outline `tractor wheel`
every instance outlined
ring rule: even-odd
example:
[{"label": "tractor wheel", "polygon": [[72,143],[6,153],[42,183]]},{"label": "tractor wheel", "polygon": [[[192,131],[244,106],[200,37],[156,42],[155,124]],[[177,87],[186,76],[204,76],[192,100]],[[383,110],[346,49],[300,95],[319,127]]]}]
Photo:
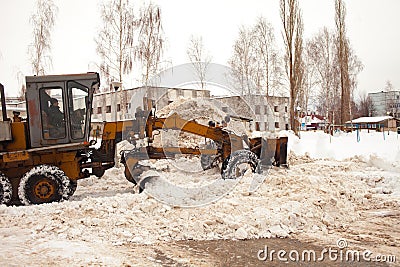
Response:
[{"label": "tractor wheel", "polygon": [[68,199],[70,190],[70,179],[66,176],[64,172],[57,167],[53,166],[45,165],[41,165],[33,168],[23,176],[20,182],[19,187],[19,197],[22,203],[26,205],[35,204],[40,204],[45,203],[56,202]]},{"label": "tractor wheel", "polygon": [[[202,154],[200,158],[201,165],[203,170],[207,170],[213,168],[217,166],[217,164],[215,161],[215,160],[217,157],[217,155],[212,155]],[[206,145],[206,149],[215,149],[217,148],[215,143],[213,142],[211,142]]]},{"label": "tractor wheel", "polygon": [[2,173],[0,173],[0,205],[2,204],[6,204],[10,203],[12,196],[12,186],[8,178]]},{"label": "tractor wheel", "polygon": [[259,159],[257,158],[256,154],[248,150],[239,150],[234,152],[227,158],[223,162],[221,170],[221,174],[223,179],[235,179],[243,176],[247,169],[251,168],[252,172],[256,171],[259,163]]}]

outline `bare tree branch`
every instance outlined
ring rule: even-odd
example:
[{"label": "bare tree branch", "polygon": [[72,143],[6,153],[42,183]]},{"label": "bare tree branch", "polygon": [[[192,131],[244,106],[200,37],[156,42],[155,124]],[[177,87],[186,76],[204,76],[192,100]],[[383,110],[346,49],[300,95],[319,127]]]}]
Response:
[{"label": "bare tree branch", "polygon": [[164,39],[162,26],[161,13],[161,9],[156,5],[151,3],[141,9],[138,23],[139,29],[139,37],[138,44],[135,48],[134,54],[136,59],[137,59],[142,63],[143,67],[143,71],[142,75],[143,79],[143,82],[147,87],[150,76],[157,74],[159,70],[159,65],[160,61],[164,48]]},{"label": "bare tree branch", "polygon": [[33,74],[38,75],[44,75],[47,69],[51,67],[51,32],[55,24],[56,16],[58,9],[55,5],[52,0],[37,0],[34,14],[30,18],[33,28],[33,41],[30,46],[29,51],[30,57],[30,61],[32,68]]},{"label": "bare tree branch", "polygon": [[252,45],[254,52],[254,56],[256,60],[255,64],[256,64],[255,68],[254,79],[258,91],[265,93],[266,96],[272,95],[276,95],[283,84],[283,71],[281,68],[281,59],[278,53],[275,43],[275,39],[273,26],[263,17],[259,17],[253,29],[253,40]]},{"label": "bare tree branch", "polygon": [[241,95],[251,95],[254,90],[253,80],[255,67],[254,63],[256,61],[252,44],[253,40],[253,32],[251,29],[247,29],[244,25],[239,30],[239,35],[234,44],[233,49],[233,54],[229,61],[233,76],[237,81],[236,89],[240,91]]},{"label": "bare tree branch", "polygon": [[102,75],[106,80],[108,85],[113,80],[118,80],[123,82],[123,75],[131,73],[133,66],[133,53],[134,37],[136,25],[133,8],[128,0],[111,0],[107,3],[102,5],[101,14],[103,25],[96,39],[97,51],[102,60],[100,66],[100,68]]},{"label": "bare tree branch", "polygon": [[192,64],[196,74],[199,79],[201,87],[201,90],[205,88],[206,75],[207,69],[211,61],[211,56],[207,53],[204,51],[204,47],[202,37],[199,37],[191,36],[187,50],[187,54],[189,59]]}]

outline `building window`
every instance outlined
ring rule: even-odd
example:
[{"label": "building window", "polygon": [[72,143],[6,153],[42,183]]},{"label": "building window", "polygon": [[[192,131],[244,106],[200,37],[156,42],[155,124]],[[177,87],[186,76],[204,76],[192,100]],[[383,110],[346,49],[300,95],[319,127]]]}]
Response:
[{"label": "building window", "polygon": [[121,105],[119,104],[117,104],[117,112],[120,112],[121,110]]},{"label": "building window", "polygon": [[261,123],[257,122],[255,124],[255,129],[256,131],[260,131],[260,124]]},{"label": "building window", "polygon": [[97,114],[102,114],[102,107],[97,107]]},{"label": "building window", "polygon": [[261,106],[257,105],[255,107],[255,114],[260,114],[260,107]]},{"label": "building window", "polygon": [[275,128],[279,128],[279,122],[275,122]]},{"label": "building window", "polygon": [[192,90],[192,98],[197,98],[197,91],[196,90]]},{"label": "building window", "polygon": [[106,113],[111,113],[111,105],[107,106],[106,107]]},{"label": "building window", "polygon": [[285,113],[287,113],[288,109],[287,110],[287,106],[285,106]]},{"label": "building window", "polygon": [[178,89],[178,96],[184,96],[184,91],[182,89]]},{"label": "building window", "polygon": [[289,124],[285,124],[285,129],[288,130],[289,130]]},{"label": "building window", "polygon": [[274,112],[278,112],[278,106],[274,106]]}]

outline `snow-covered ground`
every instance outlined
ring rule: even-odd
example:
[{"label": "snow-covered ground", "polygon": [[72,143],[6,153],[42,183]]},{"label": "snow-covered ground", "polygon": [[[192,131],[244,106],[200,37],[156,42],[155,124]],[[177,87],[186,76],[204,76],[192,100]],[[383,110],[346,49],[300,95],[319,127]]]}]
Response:
[{"label": "snow-covered ground", "polygon": [[[341,134],[331,137],[321,132],[301,132],[301,140],[289,132],[282,132],[289,137],[289,168],[273,168],[261,175],[248,172],[234,187],[224,193],[222,197],[212,199],[206,204],[190,208],[183,208],[178,205],[169,205],[167,201],[162,202],[151,195],[166,192],[169,200],[181,197],[174,194],[174,190],[165,190],[165,186],[155,180],[148,186],[147,193],[137,194],[130,183],[125,180],[122,168],[109,169],[101,179],[93,178],[79,181],[76,193],[69,201],[36,206],[7,207],[0,205],[0,265],[20,266],[25,265],[37,266],[54,265],[102,265],[109,266],[158,264],[142,251],[131,251],[130,245],[141,245],[145,251],[146,245],[179,240],[239,239],[271,237],[292,237],[316,240],[322,242],[334,242],[337,237],[351,237],[346,231],[364,219],[366,211],[374,211],[374,217],[386,222],[388,214],[400,211],[400,138],[394,133],[387,134],[362,132],[358,143],[356,133]],[[189,188],[203,187],[212,184],[214,188],[207,193],[221,196],[221,191],[230,181],[221,180],[218,170],[200,171],[198,157],[182,158],[175,160],[150,161],[169,183]],[[253,179],[265,180],[255,192],[248,191]],[[392,235],[393,242],[399,244],[400,237]],[[373,247],[379,251],[379,239]],[[368,229],[368,233],[381,231],[377,229]]]},{"label": "snow-covered ground", "polygon": [[327,158],[331,159],[342,160],[356,156],[361,156],[364,160],[368,160],[376,158],[381,160],[386,163],[379,166],[380,167],[388,167],[387,163],[393,167],[400,167],[400,136],[394,132],[381,132],[362,130],[357,135],[357,132],[345,133],[342,132],[336,133],[332,136],[319,131],[317,132],[301,132],[300,138],[289,138],[289,148],[297,154],[303,154],[307,153],[313,158]]},{"label": "snow-covered ground", "polygon": [[307,155],[314,159],[331,159],[339,161],[343,161],[355,159],[366,163],[370,166],[387,172],[394,175],[388,175],[383,179],[382,183],[393,192],[392,196],[400,197],[400,135],[394,132],[379,132],[363,130],[359,132],[346,133],[340,132],[331,136],[322,132],[301,132],[300,139],[288,134],[293,138],[289,138],[289,150],[298,155]]}]

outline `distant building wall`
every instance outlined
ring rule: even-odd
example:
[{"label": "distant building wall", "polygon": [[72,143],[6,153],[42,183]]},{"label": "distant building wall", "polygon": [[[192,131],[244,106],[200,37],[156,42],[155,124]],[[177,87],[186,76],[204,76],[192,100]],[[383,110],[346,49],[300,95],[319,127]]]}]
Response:
[{"label": "distant building wall", "polygon": [[215,102],[219,105],[221,109],[229,114],[253,119],[252,130],[265,131],[285,130],[290,129],[288,109],[289,103],[289,97],[281,97],[271,96],[267,97],[263,95],[253,95],[251,96],[239,96],[221,97],[215,98]]},{"label": "distant building wall", "polygon": [[139,87],[130,89],[122,90],[115,92],[107,92],[96,94],[94,95],[93,106],[93,112],[92,119],[95,121],[115,121],[115,117],[118,120],[129,119],[133,118],[136,110],[139,106],[143,109],[145,99],[151,101],[152,105],[155,105],[157,110],[161,109],[169,104],[179,98],[210,98],[210,91],[206,90],[172,88],[160,87]]},{"label": "distant building wall", "polygon": [[367,94],[370,98],[373,106],[373,110],[372,114],[368,114],[371,116],[385,116],[389,115],[394,117],[396,118],[400,118],[400,91],[391,91],[387,92],[381,91],[383,92],[371,93]]}]

